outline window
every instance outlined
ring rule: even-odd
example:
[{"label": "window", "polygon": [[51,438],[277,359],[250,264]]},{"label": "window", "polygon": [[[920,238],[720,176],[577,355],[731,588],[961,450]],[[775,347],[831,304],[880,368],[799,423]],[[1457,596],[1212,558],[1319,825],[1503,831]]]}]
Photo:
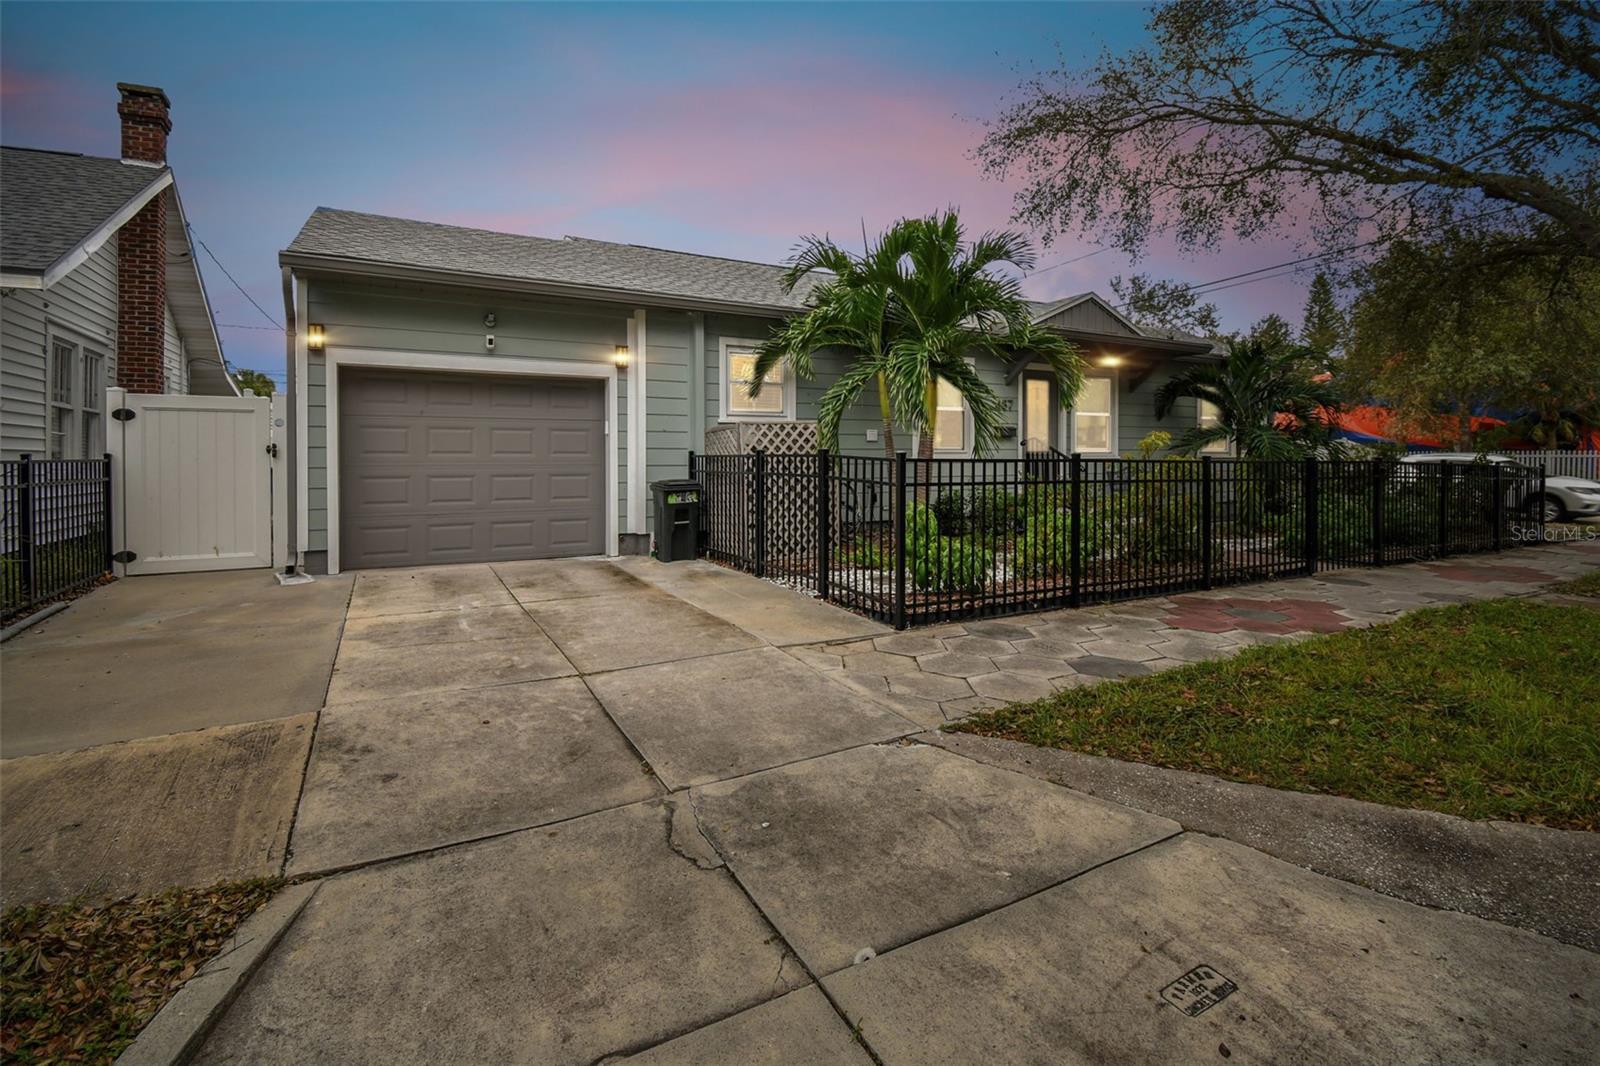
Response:
[{"label": "window", "polygon": [[764,377],[760,395],[752,398],[748,392],[755,368],[757,342],[730,341],[724,340],[722,345],[724,388],[724,418],[750,418],[783,419],[793,417],[792,390],[785,367],[780,363],[771,368]]},{"label": "window", "polygon": [[967,451],[967,422],[964,398],[955,386],[941,378],[936,383],[934,439],[935,451]]},{"label": "window", "polygon": [[[1209,401],[1202,399],[1197,399],[1197,424],[1199,428],[1206,429],[1220,425],[1221,420],[1219,407]],[[1221,439],[1205,446],[1200,450],[1205,454],[1228,454],[1230,450],[1230,442],[1226,439]]]},{"label": "window", "polygon": [[1073,432],[1073,451],[1089,453],[1110,453],[1114,451],[1115,426],[1114,411],[1114,380],[1106,376],[1087,376],[1073,408],[1072,426]]},{"label": "window", "polygon": [[48,457],[52,459],[91,458],[103,453],[104,356],[57,337],[51,341],[48,375],[49,387],[47,418],[48,424]]}]

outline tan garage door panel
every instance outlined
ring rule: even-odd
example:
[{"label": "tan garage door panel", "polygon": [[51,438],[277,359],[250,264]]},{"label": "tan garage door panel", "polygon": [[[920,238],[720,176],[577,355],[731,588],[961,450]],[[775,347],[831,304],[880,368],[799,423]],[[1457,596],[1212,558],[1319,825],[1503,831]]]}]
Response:
[{"label": "tan garage door panel", "polygon": [[339,382],[341,568],[356,568],[599,554],[605,550],[604,384],[580,380],[342,370]]}]

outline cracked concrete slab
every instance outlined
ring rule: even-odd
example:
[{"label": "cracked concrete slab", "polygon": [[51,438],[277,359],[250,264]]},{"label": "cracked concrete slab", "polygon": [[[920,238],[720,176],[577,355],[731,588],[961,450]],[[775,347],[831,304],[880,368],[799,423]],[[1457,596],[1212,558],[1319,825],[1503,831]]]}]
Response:
[{"label": "cracked concrete slab", "polygon": [[1471,914],[1523,928],[1600,952],[1600,834],[1502,822],[1476,822],[1428,811],[1404,809],[1335,796],[1279,790],[1188,772],[970,734],[933,732],[917,739],[977,760],[1180,821],[1188,829],[1230,839],[1323,874],[1419,904]]},{"label": "cracked concrete slab", "polygon": [[869,697],[807,667],[777,648],[766,648],[601,674],[588,679],[593,691],[664,782],[674,790],[914,732],[917,726]]},{"label": "cracked concrete slab", "polygon": [[817,986],[808,986],[633,1056],[605,1060],[606,1064],[627,1062],[645,1066],[865,1066],[873,1062]]},{"label": "cracked concrete slab", "polygon": [[807,977],[724,870],[704,870],[669,847],[670,812],[658,801],[330,877],[211,1034],[195,1060],[202,1063],[335,1062],[346,1064],[460,1061],[585,1066],[602,1057],[655,1044],[735,1014],[806,984]]},{"label": "cracked concrete slab", "polygon": [[1378,1062],[1588,1064],[1600,1042],[1600,956],[1476,918],[1421,908],[1316,875],[1227,841],[1183,834],[1002,909],[825,978],[823,983],[886,1066],[933,1061],[1102,1064],[1221,1061],[1369,1065]]},{"label": "cracked concrete slab", "polygon": [[482,689],[329,706],[324,712],[312,754],[295,829],[289,871],[292,875],[338,868],[550,822],[649,798],[660,792],[638,756],[579,679],[567,678]]},{"label": "cracked concrete slab", "polygon": [[0,897],[6,906],[24,902],[65,901],[80,895],[95,899],[277,874],[287,843],[315,715],[303,715],[101,746],[78,751],[4,760],[0,765],[0,810],[4,810],[4,832],[0,836]]},{"label": "cracked concrete slab", "polygon": [[421,612],[458,610],[510,605],[516,602],[488,564],[461,564],[403,569],[364,570],[357,573],[349,604],[347,618],[362,618],[390,614],[412,614]]},{"label": "cracked concrete slab", "polygon": [[341,639],[341,647],[359,645],[377,648],[429,646],[535,635],[539,636],[536,626],[521,607],[514,605],[453,611],[436,611],[408,614],[375,615],[347,620]]},{"label": "cracked concrete slab", "polygon": [[879,953],[1010,902],[1180,830],[1176,823],[1094,799],[922,745],[889,745],[864,747],[693,790],[701,829],[768,917],[816,974],[826,974],[848,966],[867,947]]},{"label": "cracked concrete slab", "polygon": [[474,688],[568,676],[578,672],[557,647],[537,626],[529,623],[518,636],[449,643],[393,646],[360,641],[341,643],[327,695],[328,704],[423,694],[442,690]]},{"label": "cracked concrete slab", "polygon": [[761,646],[762,640],[680,599],[656,589],[647,587],[631,593],[532,603],[526,605],[528,612],[574,665],[586,675]]}]

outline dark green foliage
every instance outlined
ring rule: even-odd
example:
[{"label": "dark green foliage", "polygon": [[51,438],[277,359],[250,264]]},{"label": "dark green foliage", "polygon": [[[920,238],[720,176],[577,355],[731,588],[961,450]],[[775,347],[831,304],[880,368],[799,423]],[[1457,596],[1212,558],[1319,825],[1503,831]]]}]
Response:
[{"label": "dark green foliage", "polygon": [[1017,542],[1011,563],[1014,572],[1025,577],[1038,577],[1066,573],[1070,570],[1072,517],[1068,512],[1049,511],[1029,517],[1023,536]]},{"label": "dark green foliage", "polygon": [[961,490],[947,490],[939,495],[932,504],[932,512],[939,530],[947,535],[960,535],[966,532],[971,514],[971,503]]},{"label": "dark green foliage", "polygon": [[1007,536],[1019,530],[1019,497],[1004,488],[993,487],[980,491],[973,500],[970,515],[973,530],[980,533]]},{"label": "dark green foliage", "polygon": [[989,580],[994,560],[991,552],[963,538],[955,537],[936,537],[919,545],[919,550],[913,554],[908,550],[908,567],[913,584],[919,591],[960,592],[977,593]]}]

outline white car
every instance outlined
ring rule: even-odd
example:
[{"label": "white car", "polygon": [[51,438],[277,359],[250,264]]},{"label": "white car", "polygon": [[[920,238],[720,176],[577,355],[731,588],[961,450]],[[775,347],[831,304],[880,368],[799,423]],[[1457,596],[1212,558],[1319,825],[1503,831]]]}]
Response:
[{"label": "white car", "polygon": [[[1542,496],[1537,488],[1522,494],[1516,505],[1542,515],[1544,521],[1551,522],[1600,516],[1600,482],[1584,478],[1547,474]],[[1405,464],[1439,463],[1469,465],[1480,461],[1492,463],[1537,477],[1537,470],[1517,462],[1513,456],[1502,453],[1436,452],[1410,454],[1399,460]]]}]

